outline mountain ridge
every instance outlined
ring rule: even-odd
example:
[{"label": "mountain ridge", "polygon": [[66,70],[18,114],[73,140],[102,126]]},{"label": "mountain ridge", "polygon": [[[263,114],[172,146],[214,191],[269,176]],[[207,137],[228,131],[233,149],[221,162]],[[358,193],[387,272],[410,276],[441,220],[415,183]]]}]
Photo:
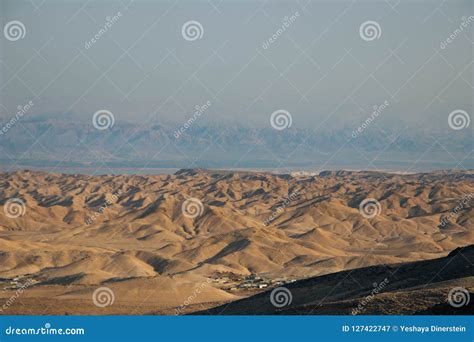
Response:
[{"label": "mountain ridge", "polygon": [[[88,165],[92,163],[106,163],[112,167],[130,167],[134,165],[140,167],[171,167],[178,168],[191,167],[226,168],[236,164],[243,167],[278,167],[283,160],[288,167],[318,167],[330,161],[337,167],[353,165],[357,168],[367,168],[367,160],[360,156],[361,151],[373,160],[374,167],[404,170],[417,161],[412,154],[425,152],[427,161],[419,160],[418,164],[434,164],[424,169],[455,167],[446,150],[453,156],[464,156],[472,150],[472,134],[469,130],[448,134],[444,131],[425,132],[419,129],[405,129],[394,126],[391,131],[367,130],[354,139],[349,128],[327,129],[321,131],[308,128],[289,128],[283,131],[277,131],[270,127],[249,127],[243,126],[223,127],[215,125],[193,125],[178,138],[174,136],[175,126],[168,124],[145,125],[117,122],[107,130],[97,130],[91,123],[59,122],[25,122],[19,123],[2,136],[2,146],[0,150],[0,158],[5,162],[12,160],[21,165],[57,165],[60,161],[65,165]],[[474,168],[474,159],[460,158],[465,168]],[[29,131],[29,134],[15,134],[19,128]],[[10,157],[22,155],[17,159]]]}]

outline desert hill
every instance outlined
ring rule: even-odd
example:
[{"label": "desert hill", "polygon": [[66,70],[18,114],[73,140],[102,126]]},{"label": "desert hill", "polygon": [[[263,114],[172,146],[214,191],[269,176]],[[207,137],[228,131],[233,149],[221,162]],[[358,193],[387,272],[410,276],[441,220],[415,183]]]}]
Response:
[{"label": "desert hill", "polygon": [[273,289],[250,297],[207,310],[198,312],[196,314],[226,315],[279,314],[283,315],[334,314],[354,315],[359,314],[394,314],[398,315],[413,314],[474,314],[474,304],[472,300],[466,305],[456,308],[448,304],[449,292],[453,287],[463,287],[470,291],[470,296],[474,296],[474,244],[463,248],[458,248],[445,257],[431,260],[388,265],[371,266],[348,271],[344,271],[294,282],[285,286],[289,291],[291,298],[291,303],[286,296],[280,303],[289,303],[281,308],[273,306],[270,299]]},{"label": "desert hill", "polygon": [[[41,297],[46,296],[62,303],[68,300],[89,300],[94,289],[101,283],[116,289],[116,304],[104,309],[106,313],[129,312],[129,305],[139,299],[150,306],[138,312],[164,312],[180,305],[199,284],[206,283],[207,295],[196,298],[192,304],[206,303],[206,307],[238,299],[255,293],[255,286],[242,287],[246,277],[257,275],[265,277],[269,286],[290,281],[375,265],[402,263],[443,257],[456,248],[474,243],[474,217],[472,203],[474,188],[474,171],[449,171],[404,175],[375,172],[329,171],[314,175],[281,175],[263,172],[245,172],[184,169],[173,175],[104,175],[100,176],[72,175],[27,171],[0,174],[0,276],[7,285],[15,278],[30,279],[36,284],[28,292],[38,307],[35,312],[42,312]],[[379,207],[369,207],[365,213],[358,208],[365,199],[377,199]],[[12,198],[20,201],[20,215],[10,211]],[[140,293],[127,290],[138,285],[151,290]],[[82,313],[95,312],[96,308],[85,309]],[[1,297],[10,296],[7,290]]]}]

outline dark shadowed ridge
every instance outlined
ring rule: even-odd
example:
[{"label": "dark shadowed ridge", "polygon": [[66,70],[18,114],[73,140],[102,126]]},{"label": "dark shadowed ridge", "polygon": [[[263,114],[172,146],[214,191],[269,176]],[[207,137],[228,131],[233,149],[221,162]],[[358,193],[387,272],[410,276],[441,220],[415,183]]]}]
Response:
[{"label": "dark shadowed ridge", "polygon": [[[474,286],[474,245],[468,245],[454,250],[445,257],[431,260],[406,263],[395,265],[381,265],[361,268],[349,271],[344,271],[311,278],[284,285],[291,292],[292,298],[291,304],[283,308],[275,308],[270,301],[272,289],[253,296],[200,312],[194,313],[202,315],[288,315],[351,314],[361,301],[371,294],[375,287],[385,282],[383,289],[357,314],[442,314],[446,312],[461,314],[474,313],[474,307],[472,302],[457,311],[447,303],[447,294],[452,287],[462,287],[469,288]],[[397,305],[398,298],[404,298]]]}]

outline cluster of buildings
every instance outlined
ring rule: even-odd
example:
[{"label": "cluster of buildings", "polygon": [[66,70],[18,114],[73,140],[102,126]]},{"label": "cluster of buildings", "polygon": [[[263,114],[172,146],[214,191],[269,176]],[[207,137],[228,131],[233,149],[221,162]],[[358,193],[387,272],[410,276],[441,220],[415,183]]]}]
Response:
[{"label": "cluster of buildings", "polygon": [[254,289],[264,289],[270,287],[278,286],[296,281],[295,279],[291,279],[281,278],[272,279],[252,273],[252,274],[245,276],[238,275],[231,272],[219,272],[213,277],[212,282],[219,285],[222,285],[222,289],[228,291],[232,291]]},{"label": "cluster of buildings", "polygon": [[11,279],[4,279],[6,287],[5,285],[2,290],[15,290],[33,285],[33,284],[37,283],[37,281],[33,279],[27,277],[23,275],[18,276]]}]

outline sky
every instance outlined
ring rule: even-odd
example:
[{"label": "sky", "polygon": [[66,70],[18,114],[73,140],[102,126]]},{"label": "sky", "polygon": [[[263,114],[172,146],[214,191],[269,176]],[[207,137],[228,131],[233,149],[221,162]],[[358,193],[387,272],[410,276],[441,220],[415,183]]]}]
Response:
[{"label": "sky", "polygon": [[[50,1],[15,1],[0,0],[0,23],[3,28],[11,21],[20,21],[25,27],[24,37],[17,40],[7,40],[4,33],[0,42],[1,118],[5,121],[14,116],[18,106],[33,102],[25,120],[51,116],[58,120],[90,120],[97,110],[109,110],[116,120],[142,123],[183,122],[192,117],[196,107],[211,103],[199,120],[203,123],[240,124],[259,127],[269,126],[272,112],[283,110],[291,114],[291,127],[302,128],[323,126],[336,127],[352,121],[359,122],[370,116],[374,107],[389,102],[377,120],[381,127],[401,122],[426,128],[446,127],[449,114],[455,110],[463,110],[473,117],[473,51],[474,13],[472,1],[305,1]],[[192,21],[199,32],[197,36],[187,36],[182,26]],[[365,22],[375,22],[375,36],[369,36],[360,29]],[[463,23],[467,23],[461,33],[453,34]],[[108,22],[110,27],[101,33]]]}]

